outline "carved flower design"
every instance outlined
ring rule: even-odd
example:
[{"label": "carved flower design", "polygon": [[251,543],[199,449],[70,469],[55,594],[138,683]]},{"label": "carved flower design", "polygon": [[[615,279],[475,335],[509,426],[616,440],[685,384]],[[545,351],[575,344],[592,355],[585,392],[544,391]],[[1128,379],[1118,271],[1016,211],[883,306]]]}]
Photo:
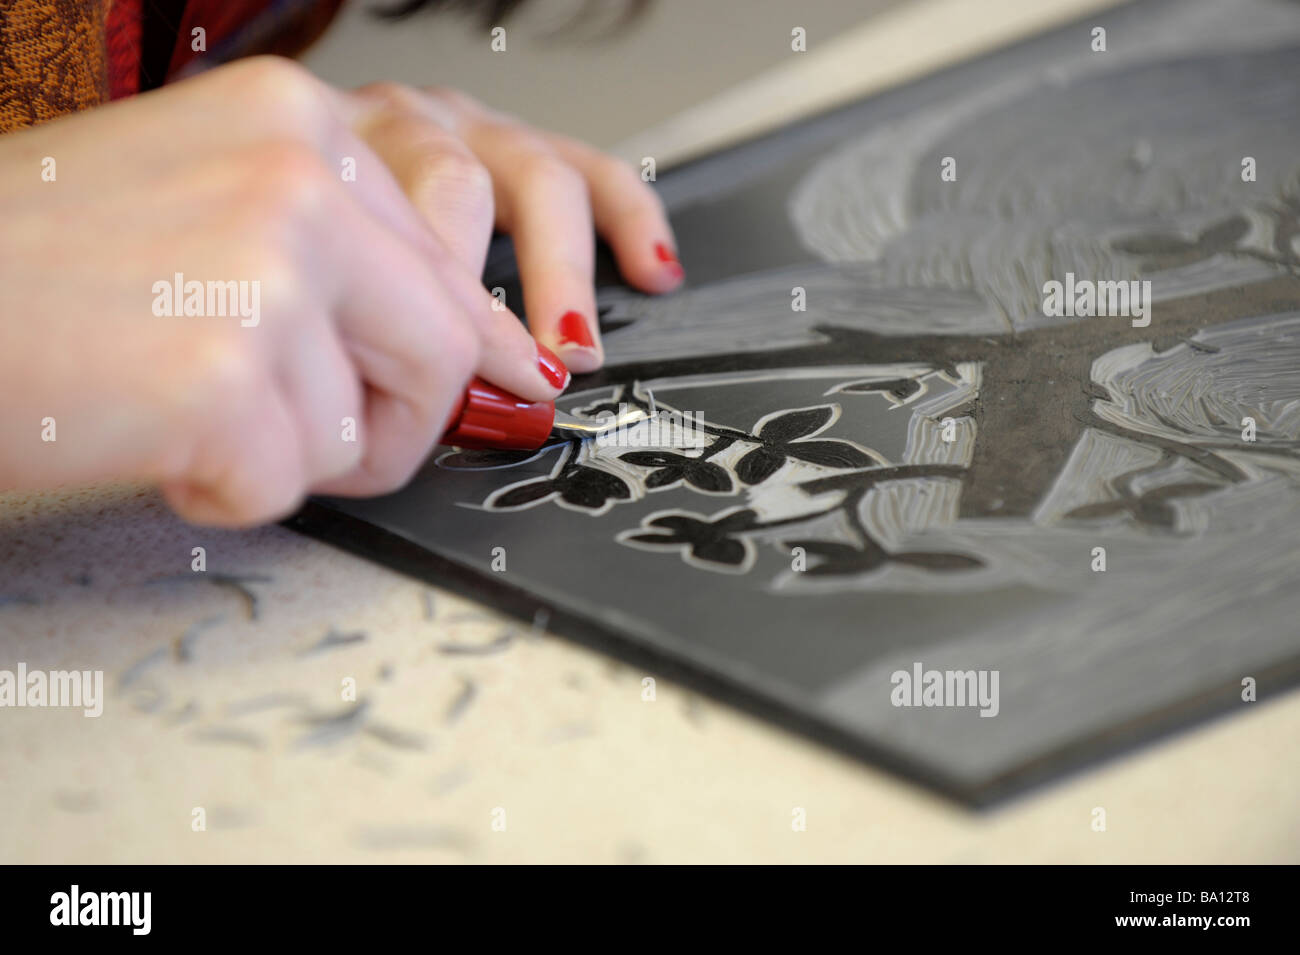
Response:
[{"label": "carved flower design", "polygon": [[736,475],[746,485],[757,485],[770,477],[791,458],[830,468],[862,468],[881,463],[861,449],[845,441],[831,439],[806,440],[830,426],[838,416],[838,406],[825,405],[787,411],[763,418],[755,426],[756,439],[763,443],[742,457],[736,464]]},{"label": "carved flower design", "polygon": [[[439,466],[457,469],[511,469],[557,449],[560,455],[549,476],[530,476],[495,490],[482,504],[493,511],[523,510],[548,502],[598,518],[619,503],[643,500],[644,492],[679,487],[704,494],[735,495],[768,481],[789,461],[805,462],[832,473],[809,474],[808,469],[789,469],[790,499],[783,504],[777,480],[763,487],[764,505],[740,505],[711,517],[673,507],[643,517],[639,526],[614,535],[619,544],[659,553],[675,551],[686,564],[716,572],[743,574],[751,570],[757,559],[759,538],[776,528],[790,528],[840,510],[857,529],[860,543],[824,539],[793,542],[808,552],[806,572],[815,577],[860,575],[894,562],[937,572],[963,571],[982,566],[981,560],[963,554],[924,552],[889,553],[877,543],[855,513],[863,492],[880,482],[915,477],[961,477],[961,467],[935,464],[891,464],[875,451],[847,440],[818,437],[840,418],[841,405],[830,403],[800,408],[786,408],[766,414],[747,430],[719,424],[706,427],[712,441],[703,449],[662,446],[610,452],[580,440],[560,441],[534,452],[453,451],[438,459]],[[885,375],[848,381],[833,389],[853,393],[882,393],[893,402],[907,403],[927,391],[923,380]],[[623,385],[606,398],[572,410],[578,415],[599,415],[620,410],[628,397],[643,407],[634,385]],[[841,491],[810,511],[797,505],[802,495],[816,497],[827,491]]]},{"label": "carved flower design", "polygon": [[578,464],[569,464],[553,477],[536,479],[502,489],[488,499],[487,506],[498,511],[528,507],[555,497],[573,507],[600,512],[611,500],[626,500],[632,498],[631,489],[619,476],[597,469]]},{"label": "carved flower design", "polygon": [[731,477],[723,467],[703,459],[665,451],[633,451],[620,456],[622,461],[639,466],[657,469],[646,476],[645,483],[647,489],[663,489],[682,481],[701,491],[709,493],[730,493],[733,487]]},{"label": "carved flower design", "polygon": [[642,529],[624,532],[617,537],[622,543],[655,549],[662,548],[679,550],[686,561],[710,569],[741,573],[748,571],[755,557],[753,542],[739,535],[756,525],[757,515],[751,508],[722,513],[711,520],[701,515],[679,511],[656,514],[646,518]]},{"label": "carved flower design", "polygon": [[1180,498],[1198,496],[1222,490],[1222,485],[1203,482],[1186,482],[1154,488],[1136,496],[1126,492],[1118,499],[1093,503],[1078,507],[1066,514],[1066,518],[1089,519],[1127,513],[1137,522],[1150,526],[1172,529],[1177,526],[1177,514],[1170,502]]}]

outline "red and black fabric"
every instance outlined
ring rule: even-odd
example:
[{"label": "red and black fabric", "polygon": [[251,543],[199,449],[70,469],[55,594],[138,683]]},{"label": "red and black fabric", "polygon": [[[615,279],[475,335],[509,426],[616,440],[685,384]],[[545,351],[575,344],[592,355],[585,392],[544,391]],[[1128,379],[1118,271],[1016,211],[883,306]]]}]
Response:
[{"label": "red and black fabric", "polygon": [[[119,99],[244,56],[267,53],[291,56],[301,52],[325,30],[344,0],[6,0],[0,4],[0,133],[32,126],[115,99]],[[195,43],[195,29],[203,30],[203,43]]]}]

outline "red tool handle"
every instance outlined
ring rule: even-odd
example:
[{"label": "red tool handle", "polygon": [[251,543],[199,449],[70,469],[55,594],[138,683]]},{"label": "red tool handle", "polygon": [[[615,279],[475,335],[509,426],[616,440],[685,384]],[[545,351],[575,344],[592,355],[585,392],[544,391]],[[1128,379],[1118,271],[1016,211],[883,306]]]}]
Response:
[{"label": "red tool handle", "polygon": [[555,402],[529,402],[476,377],[470,383],[450,415],[441,443],[466,448],[480,448],[535,450],[545,443],[551,432],[555,415]]}]

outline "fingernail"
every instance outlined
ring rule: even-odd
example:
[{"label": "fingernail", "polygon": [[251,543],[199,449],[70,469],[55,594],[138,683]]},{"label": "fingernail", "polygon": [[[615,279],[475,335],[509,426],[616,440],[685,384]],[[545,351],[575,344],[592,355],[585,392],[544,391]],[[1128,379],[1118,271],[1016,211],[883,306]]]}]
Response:
[{"label": "fingernail", "polygon": [[594,341],[587,319],[580,313],[576,311],[569,311],[562,316],[558,325],[560,337],[559,344],[564,345],[574,345],[585,348],[594,348]]},{"label": "fingernail", "polygon": [[665,264],[666,269],[674,278],[679,279],[684,276],[684,270],[679,261],[675,252],[665,243],[661,242],[655,244],[655,254],[659,261]]},{"label": "fingernail", "polygon": [[570,372],[562,360],[543,344],[537,342],[537,360],[539,369],[544,378],[554,387],[561,390],[567,386],[571,377]]}]

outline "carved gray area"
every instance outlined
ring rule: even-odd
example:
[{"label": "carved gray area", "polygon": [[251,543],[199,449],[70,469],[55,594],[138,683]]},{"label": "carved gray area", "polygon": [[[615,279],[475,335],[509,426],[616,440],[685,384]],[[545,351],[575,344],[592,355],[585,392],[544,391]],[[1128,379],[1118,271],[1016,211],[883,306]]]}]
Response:
[{"label": "carved gray area", "polygon": [[[560,441],[531,456],[440,449],[407,489],[380,500],[320,502],[299,524],[383,560],[393,541],[404,540],[473,573],[482,585],[524,594],[621,648],[645,650],[771,714],[971,801],[987,801],[1207,714],[1243,708],[1242,680],[1256,681],[1261,697],[1300,679],[1300,487],[1300,5],[1276,0],[1155,1],[1135,4],[692,165],[662,181],[691,278],[681,294],[652,300],[612,284],[600,289],[610,367],[577,383],[562,407],[593,416],[622,402],[700,415],[699,432],[639,425],[620,447]],[[1069,272],[1090,280],[1151,281],[1151,325],[1135,328],[1126,317],[1060,318],[1043,314],[1043,284]],[[992,719],[971,708],[896,707],[890,676],[919,662],[928,670],[997,670],[1001,702]],[[1090,52],[1091,26],[1108,28],[1109,52]],[[940,180],[941,160],[955,157],[957,180]],[[491,571],[492,548],[505,548],[507,571]],[[1255,180],[1242,180],[1243,157],[1254,160]]]}]

